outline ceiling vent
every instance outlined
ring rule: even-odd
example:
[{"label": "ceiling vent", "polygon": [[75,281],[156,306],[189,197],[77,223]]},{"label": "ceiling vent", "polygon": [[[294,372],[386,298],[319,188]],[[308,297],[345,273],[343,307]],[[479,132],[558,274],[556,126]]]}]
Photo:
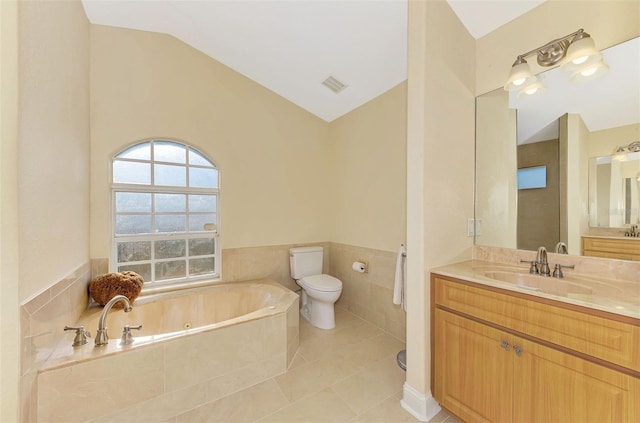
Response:
[{"label": "ceiling vent", "polygon": [[332,76],[329,76],[321,83],[328,88],[336,94],[340,93],[342,91],[346,88],[347,88],[347,85],[343,83],[336,78]]}]

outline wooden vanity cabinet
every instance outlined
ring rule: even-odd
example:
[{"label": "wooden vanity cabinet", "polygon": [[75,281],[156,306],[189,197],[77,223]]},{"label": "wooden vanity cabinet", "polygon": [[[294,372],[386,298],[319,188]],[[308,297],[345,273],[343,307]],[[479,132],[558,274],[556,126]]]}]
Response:
[{"label": "wooden vanity cabinet", "polygon": [[[625,422],[640,422],[640,380],[637,373],[629,368],[628,372],[616,365],[607,366],[605,362],[565,348],[514,330],[476,317],[474,312],[467,314],[450,307],[457,301],[442,300],[447,296],[476,306],[480,311],[483,307],[484,295],[509,295],[464,284],[453,279],[432,275],[432,287],[434,291],[432,345],[434,358],[432,372],[434,397],[442,406],[465,422]],[[508,312],[509,306],[488,310],[491,314]],[[482,290],[483,295],[474,295],[477,289]],[[593,327],[594,332],[603,328]]]},{"label": "wooden vanity cabinet", "polygon": [[635,261],[640,261],[640,238],[614,238],[592,237],[582,237],[582,255],[588,256]]}]

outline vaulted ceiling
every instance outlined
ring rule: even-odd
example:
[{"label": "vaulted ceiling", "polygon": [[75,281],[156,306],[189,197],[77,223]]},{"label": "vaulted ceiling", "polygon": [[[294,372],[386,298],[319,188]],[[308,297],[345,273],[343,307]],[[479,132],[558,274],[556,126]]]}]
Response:
[{"label": "vaulted ceiling", "polygon": [[[404,81],[407,76],[407,0],[291,0],[287,1],[227,0],[186,1],[182,0],[82,0],[90,23],[170,34],[323,119],[330,122]],[[472,36],[478,38],[541,4],[545,0],[447,0]],[[336,94],[321,83],[331,76],[347,87]]]}]

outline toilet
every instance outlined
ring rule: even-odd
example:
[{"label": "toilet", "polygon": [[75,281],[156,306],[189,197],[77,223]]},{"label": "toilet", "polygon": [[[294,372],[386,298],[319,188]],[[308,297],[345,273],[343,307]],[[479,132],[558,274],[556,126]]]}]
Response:
[{"label": "toilet", "polygon": [[323,329],[331,329],[335,327],[335,321],[334,304],[340,296],[342,291],[342,282],[333,276],[322,274],[323,260],[323,248],[318,246],[312,247],[290,248],[290,263],[291,275],[302,289],[302,306],[300,312],[302,316],[314,326]]}]

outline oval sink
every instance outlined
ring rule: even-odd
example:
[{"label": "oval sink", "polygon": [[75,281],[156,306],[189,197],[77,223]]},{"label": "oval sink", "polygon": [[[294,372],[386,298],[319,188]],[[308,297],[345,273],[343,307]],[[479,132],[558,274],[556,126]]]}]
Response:
[{"label": "oval sink", "polygon": [[547,277],[528,274],[502,271],[492,271],[484,273],[486,277],[504,282],[511,283],[521,288],[552,293],[565,296],[569,294],[584,294],[589,295],[593,293],[592,289],[561,279],[551,277]]}]

